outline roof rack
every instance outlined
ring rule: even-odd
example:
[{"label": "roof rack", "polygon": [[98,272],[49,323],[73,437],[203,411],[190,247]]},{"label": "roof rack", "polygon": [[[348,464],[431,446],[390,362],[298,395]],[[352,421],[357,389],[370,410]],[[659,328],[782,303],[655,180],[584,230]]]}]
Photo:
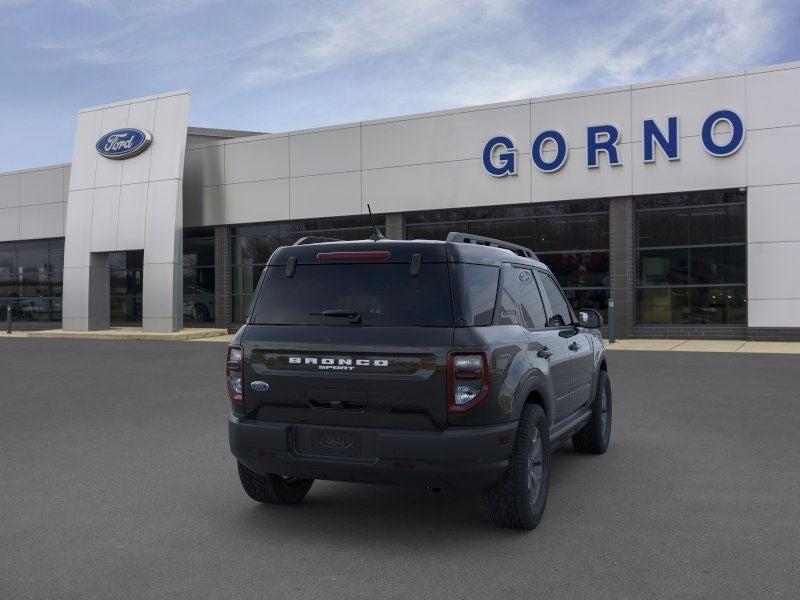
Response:
[{"label": "roof rack", "polygon": [[342,240],[334,238],[330,238],[315,236],[307,236],[299,239],[291,245],[295,246],[318,243],[331,242],[337,242]]},{"label": "roof rack", "polygon": [[463,243],[495,247],[509,250],[514,253],[520,256],[536,260],[538,259],[533,251],[526,247],[497,239],[488,237],[458,232],[450,232],[446,238],[446,242]]}]

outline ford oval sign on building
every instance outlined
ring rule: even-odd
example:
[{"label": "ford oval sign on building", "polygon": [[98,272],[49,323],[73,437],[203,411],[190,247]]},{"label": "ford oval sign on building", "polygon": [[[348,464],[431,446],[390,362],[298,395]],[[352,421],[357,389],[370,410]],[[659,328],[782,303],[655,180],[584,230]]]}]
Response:
[{"label": "ford oval sign on building", "polygon": [[152,141],[152,135],[148,131],[135,128],[125,128],[112,131],[104,135],[97,141],[96,146],[97,151],[103,156],[110,159],[120,160],[130,158],[139,154],[146,150]]}]

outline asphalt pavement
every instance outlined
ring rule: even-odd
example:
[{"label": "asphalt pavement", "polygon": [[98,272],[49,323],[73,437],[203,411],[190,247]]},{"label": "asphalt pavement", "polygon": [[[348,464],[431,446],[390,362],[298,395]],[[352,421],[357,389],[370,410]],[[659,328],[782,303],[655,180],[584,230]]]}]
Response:
[{"label": "asphalt pavement", "polygon": [[578,455],[568,446],[555,453],[547,513],[538,529],[528,533],[493,528],[484,518],[478,497],[400,488],[316,482],[304,504],[291,508],[256,505],[242,492],[227,445],[227,400],[224,384],[225,344],[211,343],[6,339],[0,347],[0,599],[182,599],[229,598],[346,599],[415,598],[723,599],[800,598],[800,392],[797,385],[800,357],[789,355],[639,352],[613,352],[608,357],[614,395],[614,426],[610,450],[602,457]]}]

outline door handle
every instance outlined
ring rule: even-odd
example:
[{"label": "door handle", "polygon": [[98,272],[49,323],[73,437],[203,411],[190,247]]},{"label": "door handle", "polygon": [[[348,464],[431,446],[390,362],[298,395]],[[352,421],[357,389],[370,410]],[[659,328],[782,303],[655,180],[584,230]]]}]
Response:
[{"label": "door handle", "polygon": [[553,353],[547,346],[543,346],[537,353],[537,357],[543,358],[547,359],[551,357]]},{"label": "door handle", "polygon": [[570,351],[576,351],[580,349],[581,347],[578,343],[573,341],[568,347]]}]

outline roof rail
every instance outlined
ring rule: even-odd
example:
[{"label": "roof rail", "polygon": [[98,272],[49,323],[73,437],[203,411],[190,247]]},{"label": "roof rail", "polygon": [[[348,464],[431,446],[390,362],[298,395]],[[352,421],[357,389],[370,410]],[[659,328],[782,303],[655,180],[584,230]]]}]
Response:
[{"label": "roof rail", "polygon": [[329,242],[337,242],[342,240],[334,238],[330,238],[315,236],[307,236],[299,239],[292,244],[294,246],[304,245],[309,244]]},{"label": "roof rail", "polygon": [[458,232],[450,232],[446,238],[446,242],[463,243],[495,247],[509,250],[514,253],[520,256],[536,260],[538,259],[533,251],[526,247],[497,239],[478,235],[469,234]]}]

